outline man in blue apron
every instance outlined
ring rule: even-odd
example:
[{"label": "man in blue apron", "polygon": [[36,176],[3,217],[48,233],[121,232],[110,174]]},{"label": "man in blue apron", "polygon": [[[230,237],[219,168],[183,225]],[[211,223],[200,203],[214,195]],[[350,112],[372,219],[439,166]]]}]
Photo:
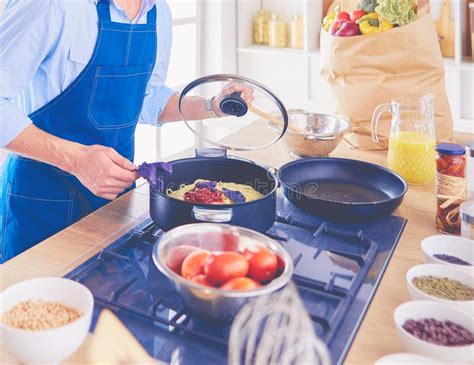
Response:
[{"label": "man in blue apron", "polygon": [[[79,1],[57,0],[11,0],[0,18],[0,146],[10,151],[0,176],[0,264],[71,224],[132,188],[137,176],[134,160],[134,135],[137,122],[157,124],[180,120],[177,105],[178,95],[164,85],[169,60],[171,43],[171,16],[165,0],[83,0]],[[196,99],[186,103],[194,119],[203,119],[222,114],[214,100]],[[244,98],[247,91],[236,85],[228,92],[241,91]],[[27,95],[21,99],[15,99],[22,91]]]}]

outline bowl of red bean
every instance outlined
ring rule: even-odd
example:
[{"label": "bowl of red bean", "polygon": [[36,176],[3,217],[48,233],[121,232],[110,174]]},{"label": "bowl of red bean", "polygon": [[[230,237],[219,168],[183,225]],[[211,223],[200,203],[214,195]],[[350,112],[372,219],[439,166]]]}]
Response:
[{"label": "bowl of red bean", "polygon": [[440,264],[460,269],[474,274],[474,241],[466,238],[456,236],[436,235],[425,238],[421,243],[421,247],[425,262],[428,263]]},{"label": "bowl of red bean", "polygon": [[404,347],[407,351],[427,356],[442,362],[448,362],[452,364],[472,364],[474,353],[474,318],[468,314],[443,303],[428,301],[411,301],[400,305],[394,312],[394,319],[396,326],[397,332]]},{"label": "bowl of red bean", "polygon": [[421,264],[413,267],[407,272],[406,277],[408,288],[413,300],[427,300],[441,302],[468,313],[472,315],[474,307],[474,275],[461,270],[443,265],[433,264]]}]

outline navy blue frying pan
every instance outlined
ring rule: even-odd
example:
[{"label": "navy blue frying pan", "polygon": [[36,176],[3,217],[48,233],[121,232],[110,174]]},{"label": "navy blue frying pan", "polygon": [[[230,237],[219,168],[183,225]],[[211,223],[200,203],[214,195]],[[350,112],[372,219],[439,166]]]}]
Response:
[{"label": "navy blue frying pan", "polygon": [[387,168],[374,164],[356,160],[337,158],[314,158],[293,161],[281,167],[279,179],[285,195],[288,200],[298,207],[317,216],[339,222],[358,222],[378,219],[390,214],[400,206],[407,191],[407,185],[403,178]]}]

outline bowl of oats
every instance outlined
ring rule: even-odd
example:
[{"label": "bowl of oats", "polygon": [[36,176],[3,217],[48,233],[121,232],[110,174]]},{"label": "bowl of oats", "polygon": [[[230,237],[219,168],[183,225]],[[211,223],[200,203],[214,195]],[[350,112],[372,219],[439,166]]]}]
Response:
[{"label": "bowl of oats", "polygon": [[24,281],[11,286],[0,293],[0,334],[4,348],[13,356],[25,364],[36,363],[58,363],[65,359],[77,350],[87,336],[91,322],[94,303],[93,297],[89,289],[80,283],[67,279],[50,277],[52,278],[37,278]]}]

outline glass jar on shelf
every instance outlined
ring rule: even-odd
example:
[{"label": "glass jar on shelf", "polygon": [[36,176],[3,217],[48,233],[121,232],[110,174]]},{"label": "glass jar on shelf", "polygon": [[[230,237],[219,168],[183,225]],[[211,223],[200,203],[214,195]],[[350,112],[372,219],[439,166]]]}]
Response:
[{"label": "glass jar on shelf", "polygon": [[289,46],[292,48],[303,48],[304,44],[304,34],[303,19],[301,15],[296,14],[291,17],[291,19],[289,29]]},{"label": "glass jar on shelf", "polygon": [[269,46],[273,47],[282,48],[287,47],[288,41],[288,37],[287,24],[283,16],[276,14],[272,14],[269,24]]},{"label": "glass jar on shelf", "polygon": [[260,10],[255,16],[253,20],[253,40],[255,44],[264,45],[268,45],[269,29],[270,11]]},{"label": "glass jar on shelf", "polygon": [[439,231],[450,234],[459,234],[461,230],[461,223],[460,204],[467,200],[466,177],[465,173],[466,169],[466,162],[464,146],[450,143],[441,143],[436,146],[437,155],[436,160],[437,169],[436,176],[436,189],[437,203],[436,226]]}]

